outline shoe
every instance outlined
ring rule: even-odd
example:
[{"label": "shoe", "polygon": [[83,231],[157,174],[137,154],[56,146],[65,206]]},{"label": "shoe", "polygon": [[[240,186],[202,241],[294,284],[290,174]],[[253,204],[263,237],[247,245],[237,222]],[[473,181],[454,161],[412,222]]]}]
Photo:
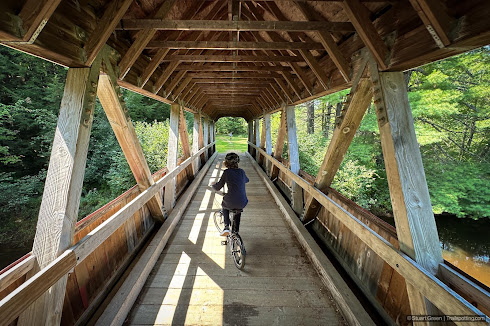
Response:
[{"label": "shoe", "polygon": [[225,228],[220,234],[220,236],[225,236],[225,237],[229,235],[230,233],[229,229]]}]

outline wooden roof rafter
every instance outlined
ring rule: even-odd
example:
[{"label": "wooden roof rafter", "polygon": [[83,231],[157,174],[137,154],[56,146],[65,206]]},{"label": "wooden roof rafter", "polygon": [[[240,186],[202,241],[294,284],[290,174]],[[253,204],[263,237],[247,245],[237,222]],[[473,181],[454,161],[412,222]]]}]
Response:
[{"label": "wooden roof rafter", "polygon": [[[359,65],[359,53],[364,47],[372,52],[382,71],[397,71],[415,67],[490,43],[490,3],[483,1],[465,2],[437,0],[410,0],[405,2],[382,0],[265,0],[261,1],[197,0],[190,1],[156,0],[137,2],[128,0],[76,2],[64,0],[21,0],[0,2],[0,43],[70,67],[87,67],[103,46],[108,45],[118,57],[120,72],[119,85],[166,103],[177,101],[193,111],[196,105],[204,105],[210,110],[209,99],[194,99],[199,90],[219,84],[195,82],[196,74],[203,72],[227,72],[238,77],[242,72],[255,73],[273,72],[273,78],[260,95],[260,106],[276,106],[278,102],[296,104],[349,87],[352,82],[348,78],[354,75]],[[235,91],[230,96],[237,102],[242,93]],[[144,30],[154,35],[140,38]],[[204,75],[214,79],[227,79],[209,75]],[[174,83],[174,77],[181,77],[179,82]],[[236,87],[249,87],[243,83]]]}]

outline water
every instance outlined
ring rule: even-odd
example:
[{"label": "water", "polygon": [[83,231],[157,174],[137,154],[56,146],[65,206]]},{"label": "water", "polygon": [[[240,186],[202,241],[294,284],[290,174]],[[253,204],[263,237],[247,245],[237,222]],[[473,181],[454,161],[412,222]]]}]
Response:
[{"label": "water", "polygon": [[490,287],[490,219],[486,218],[478,220],[464,219],[458,219],[457,217],[449,215],[436,216],[436,222],[438,229],[439,236],[444,259],[457,267],[489,287]]},{"label": "water", "polygon": [[[445,215],[435,215],[443,258],[463,271],[487,286],[490,287],[490,219],[486,218],[475,220],[468,218],[458,218],[453,215],[445,214]],[[394,218],[383,217],[382,219],[394,226]]]}]

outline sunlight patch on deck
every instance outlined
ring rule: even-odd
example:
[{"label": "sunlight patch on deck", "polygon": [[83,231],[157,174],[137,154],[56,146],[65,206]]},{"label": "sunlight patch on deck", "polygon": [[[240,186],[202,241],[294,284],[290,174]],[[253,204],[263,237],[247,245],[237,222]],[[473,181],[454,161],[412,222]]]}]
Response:
[{"label": "sunlight patch on deck", "polygon": [[221,287],[212,280],[204,270],[198,267],[197,271],[197,275],[203,275],[200,277],[209,287],[205,290],[199,288],[198,284],[194,284],[191,295],[188,309],[185,321],[185,324],[194,325],[211,324],[222,325],[223,317],[224,291]]},{"label": "sunlight patch on deck", "polygon": [[202,226],[202,222],[205,215],[204,213],[198,213],[195,218],[193,224],[192,228],[189,234],[188,239],[194,244],[196,244],[199,236],[200,231]]},{"label": "sunlight patch on deck", "polygon": [[[202,252],[206,254],[210,259],[223,269],[225,268],[226,246],[221,245],[221,236],[220,238],[217,231],[215,232],[209,232],[205,233],[202,248]],[[212,216],[209,217],[207,229],[214,228],[214,221]]]},{"label": "sunlight patch on deck", "polygon": [[171,324],[175,313],[185,279],[180,276],[186,275],[189,268],[191,262],[191,258],[183,251],[179,261],[178,267],[175,272],[170,283],[173,287],[168,288],[159,310],[155,319],[155,324]]}]

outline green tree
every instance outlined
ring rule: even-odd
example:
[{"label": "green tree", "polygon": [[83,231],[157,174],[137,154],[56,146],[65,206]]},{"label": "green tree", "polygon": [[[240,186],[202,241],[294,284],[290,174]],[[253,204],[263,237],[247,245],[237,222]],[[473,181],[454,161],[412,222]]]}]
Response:
[{"label": "green tree", "polygon": [[248,126],[246,122],[243,118],[235,117],[222,117],[217,121],[216,126],[217,133],[222,134],[229,134],[230,132],[236,135],[246,135],[248,132]]}]

